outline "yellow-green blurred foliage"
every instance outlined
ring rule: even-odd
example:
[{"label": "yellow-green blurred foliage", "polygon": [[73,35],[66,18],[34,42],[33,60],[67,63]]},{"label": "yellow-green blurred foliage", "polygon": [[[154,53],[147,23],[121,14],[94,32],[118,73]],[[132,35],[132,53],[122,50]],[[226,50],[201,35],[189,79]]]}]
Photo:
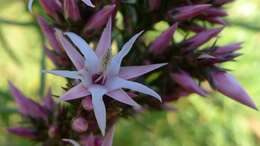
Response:
[{"label": "yellow-green blurred foliage", "polygon": [[[163,113],[155,112],[143,114],[133,119],[121,120],[117,129],[115,139],[115,146],[256,146],[260,145],[260,117],[258,113],[223,96],[216,94],[206,98],[194,96],[180,100],[175,106],[179,109],[177,113]],[[0,0],[0,146],[29,146],[34,144],[20,138],[11,135],[6,132],[5,128],[10,125],[17,124],[17,120],[20,117],[12,113],[16,110],[11,98],[8,94],[7,81],[11,80],[29,96],[39,101],[39,91],[42,51],[41,47],[42,43],[38,28],[32,25],[19,24],[17,25],[10,24],[3,20],[10,20],[16,22],[21,22],[32,23],[33,19],[26,9],[24,2],[20,0]],[[233,71],[232,72],[252,96],[259,107],[260,105],[260,76],[260,10],[260,0],[236,0],[236,2],[230,4],[226,7],[230,15],[228,19],[231,25],[221,33],[221,37],[218,43],[244,42],[243,47],[241,51],[244,55],[238,59],[238,62],[232,62],[224,65]],[[57,78],[52,82],[52,76],[47,76],[47,86],[51,85],[57,95],[61,93],[60,87],[65,84],[62,79],[57,82]],[[48,60],[48,68],[53,67]],[[16,61],[10,50],[15,54]]]}]

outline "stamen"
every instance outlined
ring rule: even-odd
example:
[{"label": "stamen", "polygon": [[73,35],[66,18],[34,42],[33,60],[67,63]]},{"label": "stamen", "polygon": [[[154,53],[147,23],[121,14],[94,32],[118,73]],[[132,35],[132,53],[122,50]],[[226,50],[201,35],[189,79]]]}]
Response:
[{"label": "stamen", "polygon": [[101,72],[105,72],[112,58],[112,54],[111,49],[108,49],[106,54],[102,57],[102,62],[101,66],[102,68],[101,67]]},{"label": "stamen", "polygon": [[104,73],[98,73],[100,74],[96,74],[92,76],[92,79],[93,83],[97,84],[104,85],[106,80],[106,75],[105,77]]}]

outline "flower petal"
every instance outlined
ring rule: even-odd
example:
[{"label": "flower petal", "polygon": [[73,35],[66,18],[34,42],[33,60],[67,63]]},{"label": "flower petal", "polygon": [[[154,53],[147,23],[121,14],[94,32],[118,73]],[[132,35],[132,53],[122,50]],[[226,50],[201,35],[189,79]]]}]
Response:
[{"label": "flower petal", "polygon": [[104,57],[107,52],[109,48],[110,50],[111,44],[111,39],[112,25],[112,21],[111,17],[110,17],[106,26],[106,27],[103,32],[98,44],[95,53],[96,51],[96,55],[100,58],[103,58],[103,55]]},{"label": "flower petal", "polygon": [[113,144],[113,140],[115,129],[115,128],[113,125],[111,128],[105,136],[101,146],[112,146]]},{"label": "flower petal", "polygon": [[99,64],[99,60],[95,53],[92,49],[85,41],[85,40],[78,35],[72,32],[66,32],[65,35],[67,35],[74,44],[81,52],[84,55],[85,59],[85,64],[87,65],[88,71],[89,69],[92,73],[97,71],[97,67]]},{"label": "flower petal", "polygon": [[122,78],[127,79],[131,79],[137,77],[138,77],[152,71],[161,67],[165,65],[167,65],[167,63],[162,63],[160,64],[145,65],[143,66],[131,66],[121,67],[120,69],[119,76]]},{"label": "flower petal", "polygon": [[73,71],[59,70],[49,70],[51,71],[46,71],[46,73],[48,73],[59,76],[68,78],[73,79],[78,79],[82,78],[80,77],[78,72],[77,71]]},{"label": "flower petal", "polygon": [[72,144],[74,146],[79,146],[81,145],[77,142],[71,139],[61,139],[65,142],[68,142]]},{"label": "flower petal", "polygon": [[92,0],[82,0],[85,4],[89,6],[94,8],[96,6],[90,1]]},{"label": "flower petal", "polygon": [[133,100],[126,92],[121,89],[118,90],[112,91],[105,94],[116,100],[122,103],[128,104],[128,105],[136,107],[140,107],[140,105]]},{"label": "flower petal", "polygon": [[63,95],[60,98],[60,99],[65,101],[77,99],[82,97],[90,95],[90,93],[86,87],[81,83],[77,85],[72,88]]},{"label": "flower petal", "polygon": [[84,66],[84,59],[81,55],[67,39],[66,39],[61,31],[56,29],[56,34],[57,38],[60,42],[65,50],[68,56],[73,63],[77,69],[77,70],[81,70]]},{"label": "flower petal", "polygon": [[99,86],[94,86],[89,89],[91,93],[92,97],[93,106],[94,110],[95,118],[96,116],[97,123],[101,131],[102,135],[105,135],[106,125],[106,110],[105,105],[103,99],[103,95],[108,91],[103,88]]},{"label": "flower petal", "polygon": [[32,7],[34,0],[29,0],[28,3],[28,9],[32,14]]},{"label": "flower petal", "polygon": [[106,85],[110,92],[111,91],[122,88],[124,88],[136,91],[142,93],[152,96],[161,101],[161,99],[160,95],[155,92],[155,91],[151,89],[146,86],[136,82],[130,81],[117,77],[114,78],[107,82],[107,85]]},{"label": "flower petal", "polygon": [[118,54],[114,57],[113,57],[111,62],[108,68],[108,74],[111,75],[115,75],[119,73],[121,64],[123,59],[129,52],[137,38],[144,32],[142,31],[140,32],[134,36],[126,43]]}]

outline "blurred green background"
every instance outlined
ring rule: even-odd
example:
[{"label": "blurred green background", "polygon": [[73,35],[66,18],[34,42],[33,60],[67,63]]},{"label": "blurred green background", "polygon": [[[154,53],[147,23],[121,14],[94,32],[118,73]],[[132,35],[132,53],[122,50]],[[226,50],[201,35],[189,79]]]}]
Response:
[{"label": "blurred green background", "polygon": [[[121,120],[117,129],[115,139],[115,146],[260,146],[260,118],[259,113],[218,94],[205,98],[194,96],[188,98],[184,98],[174,105],[178,108],[178,112],[173,113],[145,113],[133,119]],[[33,19],[27,11],[23,1],[21,0],[0,0],[0,102],[0,146],[29,146],[33,144],[23,139],[11,135],[6,132],[5,128],[13,124],[20,117],[15,114],[15,106],[8,92],[7,85],[7,80],[11,80],[29,96],[39,100],[39,97],[43,92],[40,87],[45,85],[40,81],[44,78],[39,71],[44,68],[42,52],[41,46],[44,42],[39,34],[38,28],[33,25]],[[248,91],[259,107],[260,105],[260,76],[260,14],[260,0],[236,0],[235,2],[225,6],[230,15],[228,18],[230,25],[221,35],[219,43],[244,42],[243,47],[241,51],[244,55],[238,59],[238,62],[233,62],[225,64]],[[59,87],[64,84],[64,81],[57,82],[57,78],[53,81],[49,75],[46,85],[51,85],[57,95],[61,92]],[[48,68],[52,67],[51,63],[47,61]]]}]

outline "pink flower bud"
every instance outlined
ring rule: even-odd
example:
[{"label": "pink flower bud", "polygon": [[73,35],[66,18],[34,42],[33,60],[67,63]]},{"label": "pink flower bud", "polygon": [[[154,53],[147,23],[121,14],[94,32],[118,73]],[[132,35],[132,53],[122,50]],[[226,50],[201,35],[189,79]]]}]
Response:
[{"label": "pink flower bud", "polygon": [[65,18],[71,20],[75,22],[79,21],[81,18],[79,10],[77,3],[77,1],[75,0],[64,0],[64,12]]},{"label": "pink flower bud", "polygon": [[227,25],[227,22],[223,19],[219,17],[201,17],[211,23],[222,25],[225,25],[223,26]]},{"label": "pink flower bud", "polygon": [[27,128],[22,128],[19,127],[15,128],[9,128],[7,129],[9,133],[11,133],[18,136],[29,139],[33,139],[32,140],[37,138],[37,135],[34,130]]},{"label": "pink flower bud", "polygon": [[42,31],[45,36],[48,40],[51,46],[54,50],[58,52],[62,52],[63,49],[62,48],[60,44],[57,40],[55,34],[55,30],[50,26],[49,26],[47,22],[44,18],[45,17],[39,16],[37,18],[38,24],[39,24]]},{"label": "pink flower bud", "polygon": [[212,2],[216,5],[223,5],[227,3],[229,3],[235,0],[215,0]]},{"label": "pink flower bud", "polygon": [[50,126],[48,130],[48,134],[50,138],[54,138],[59,134],[59,130],[57,126],[55,125],[51,125],[53,126]]},{"label": "pink flower bud", "polygon": [[207,92],[205,91],[197,85],[197,84],[192,78],[189,74],[183,71],[179,71],[179,72],[172,73],[170,74],[172,79],[177,83],[183,88],[187,90],[187,91],[194,92],[202,96],[207,96]]},{"label": "pink flower bud", "polygon": [[93,110],[93,106],[91,96],[88,96],[82,100],[81,103],[81,104],[85,110],[89,111]]},{"label": "pink flower bud", "polygon": [[209,17],[222,17],[227,16],[227,14],[223,9],[219,8],[210,7],[210,8],[204,11],[204,15],[208,16]]},{"label": "pink flower bud", "polygon": [[9,84],[9,88],[11,92],[12,96],[14,96],[16,103],[19,107],[19,110],[23,115],[28,116],[32,118],[43,119],[43,120],[47,120],[48,116],[47,112],[42,106],[30,99],[29,99],[23,95],[21,91],[19,91],[10,81]]},{"label": "pink flower bud", "polygon": [[231,44],[226,46],[216,48],[215,52],[214,50],[214,55],[219,55],[232,52],[236,51],[240,49],[241,49],[241,43],[233,43],[235,44]]},{"label": "pink flower bud", "polygon": [[161,4],[161,0],[150,0],[148,1],[149,5],[149,10],[151,11],[155,11],[159,9]]},{"label": "pink flower bud", "polygon": [[190,25],[186,24],[183,24],[179,25],[180,28],[191,31],[197,33],[199,33],[206,30],[206,28],[202,26],[196,24]]},{"label": "pink flower bud", "polygon": [[213,80],[213,84],[216,89],[223,94],[237,101],[254,109],[258,109],[257,108],[255,104],[252,100],[250,96],[248,94],[241,86],[233,76],[225,72],[221,71],[214,71],[216,72],[212,72],[211,76]]},{"label": "pink flower bud", "polygon": [[87,136],[82,136],[80,140],[80,143],[84,144],[82,145],[85,146],[96,146],[95,142],[97,138],[92,134],[91,134]]},{"label": "pink flower bud", "polygon": [[214,29],[206,30],[202,32],[201,32],[189,39],[184,42],[183,45],[186,46],[186,45],[189,47],[184,48],[183,52],[184,51],[189,51],[197,48],[205,43],[214,37],[216,37],[222,30],[222,28],[218,28]]},{"label": "pink flower bud", "polygon": [[40,0],[40,3],[43,8],[48,15],[54,18],[57,18],[58,14],[58,12],[61,12],[62,8],[61,10],[61,5],[57,2],[59,1],[53,0]]},{"label": "pink flower bud", "polygon": [[84,118],[80,117],[79,117],[75,119],[74,119],[72,123],[72,129],[77,132],[80,133],[86,132],[88,128],[88,124],[86,120]]},{"label": "pink flower bud", "polygon": [[171,41],[174,33],[176,31],[177,25],[178,24],[174,24],[161,34],[152,44],[149,49],[149,51],[153,53],[154,54],[159,55],[165,52]]},{"label": "pink flower bud", "polygon": [[43,106],[50,111],[52,111],[55,107],[55,103],[52,97],[52,92],[50,88],[48,91],[48,93],[44,98],[44,105]]},{"label": "pink flower bud", "polygon": [[92,16],[86,25],[84,29],[84,33],[87,33],[97,29],[99,29],[106,24],[109,18],[113,13],[115,9],[116,5],[109,5],[107,6],[106,6],[102,9]]},{"label": "pink flower bud", "polygon": [[172,16],[173,20],[177,21],[181,21],[185,20],[190,19],[199,15],[203,13],[203,12],[211,7],[211,5],[205,4],[198,4],[200,5],[195,5],[180,7],[173,10],[169,12]]},{"label": "pink flower bud", "polygon": [[55,66],[60,67],[67,67],[71,66],[71,62],[70,61],[66,55],[65,53],[58,53],[53,50],[50,49],[45,46],[44,48],[43,48],[45,52],[49,59],[53,62]]},{"label": "pink flower bud", "polygon": [[191,92],[186,90],[182,88],[177,88],[176,91],[175,91],[171,94],[163,96],[163,101],[166,102],[170,102],[175,101],[182,97],[187,96],[191,94]]}]

